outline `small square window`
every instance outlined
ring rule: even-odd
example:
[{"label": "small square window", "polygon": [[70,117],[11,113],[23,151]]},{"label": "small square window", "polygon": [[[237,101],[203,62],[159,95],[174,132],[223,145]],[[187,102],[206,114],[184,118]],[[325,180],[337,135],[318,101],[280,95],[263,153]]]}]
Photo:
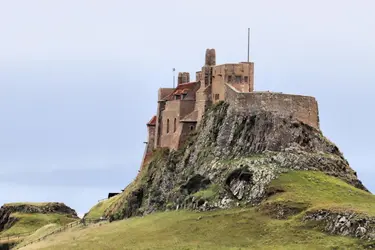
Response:
[{"label": "small square window", "polygon": [[241,76],[236,76],[236,83],[240,83],[241,81]]},{"label": "small square window", "polygon": [[232,80],[232,76],[228,76],[228,82],[231,82]]},{"label": "small square window", "polygon": [[244,82],[246,82],[247,84],[248,80],[248,76],[245,76],[244,78]]},{"label": "small square window", "polygon": [[215,100],[219,100],[220,96],[219,94],[215,94]]}]

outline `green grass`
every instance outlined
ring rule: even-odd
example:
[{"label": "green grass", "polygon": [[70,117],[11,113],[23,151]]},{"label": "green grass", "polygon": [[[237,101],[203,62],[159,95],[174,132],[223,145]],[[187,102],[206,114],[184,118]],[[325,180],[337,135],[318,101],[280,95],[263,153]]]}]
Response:
[{"label": "green grass", "polygon": [[68,217],[67,215],[54,213],[55,214],[46,214],[34,213],[30,214],[24,213],[14,213],[10,215],[17,218],[18,220],[12,227],[0,233],[0,237],[17,235],[31,233],[35,232],[38,229],[48,224],[55,223],[60,225],[64,225],[69,223],[75,221],[76,219]]},{"label": "green grass", "polygon": [[273,220],[266,216],[260,214],[253,209],[237,209],[198,213],[186,211],[158,213],[141,218],[135,218],[103,225],[99,227],[89,227],[83,230],[66,232],[49,237],[48,240],[28,246],[24,249],[55,249],[130,249],[134,250],[147,249],[234,249],[331,249],[339,246],[343,249],[355,249],[359,243],[357,239],[333,236],[329,236],[317,231],[303,229],[301,223],[291,220],[282,221],[278,220]]},{"label": "green grass", "polygon": [[332,210],[348,210],[366,214],[371,216],[375,216],[375,196],[372,194],[356,188],[337,178],[330,177],[321,172],[307,171],[293,171],[282,175],[271,183],[271,188],[276,189],[281,189],[285,191],[272,196],[268,201],[269,202],[277,201],[278,202],[292,201],[309,204],[311,209],[317,209],[324,208]]},{"label": "green grass", "polygon": [[[82,229],[76,229],[51,236],[46,240],[29,246],[24,249],[130,249],[134,250],[149,249],[216,249],[333,249],[361,249],[365,243],[355,238],[328,235],[312,228],[302,222],[300,216],[292,216],[284,220],[273,219],[256,208],[241,208],[198,213],[190,211],[178,211],[157,213],[140,218],[133,218],[99,226],[92,226]],[[269,197],[268,203],[279,202],[286,204],[309,204],[309,209],[320,208],[351,209],[359,207],[357,211],[374,215],[375,197],[370,194],[352,187],[342,181],[318,172],[310,172],[298,171],[284,174],[278,179],[273,181],[270,188],[285,191]],[[212,195],[207,190],[200,193],[200,195]]]},{"label": "green grass", "polygon": [[89,213],[87,214],[85,218],[88,219],[98,219],[103,216],[105,212],[107,209],[121,198],[121,194],[114,196],[109,199],[100,202],[90,209]]},{"label": "green grass", "polygon": [[31,242],[35,241],[43,237],[44,236],[49,234],[62,227],[60,226],[62,225],[51,223],[53,224],[48,224],[40,228],[32,234],[29,236],[25,237],[22,241],[18,246],[22,246],[26,245]]},{"label": "green grass", "polygon": [[207,189],[199,191],[192,195],[198,199],[202,199],[207,200],[209,201],[214,199],[218,196],[220,188],[219,185],[213,184],[211,184]]}]

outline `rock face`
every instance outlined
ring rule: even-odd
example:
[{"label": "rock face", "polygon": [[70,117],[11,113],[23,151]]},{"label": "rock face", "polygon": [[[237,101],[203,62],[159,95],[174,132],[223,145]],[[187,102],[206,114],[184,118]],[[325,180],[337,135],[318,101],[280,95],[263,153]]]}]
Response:
[{"label": "rock face", "polygon": [[375,218],[373,218],[349,212],[333,212],[326,210],[320,210],[318,211],[308,212],[305,216],[303,220],[308,222],[311,221],[318,222],[320,226],[322,226],[324,231],[333,234],[345,236],[350,236],[359,238],[367,240],[371,240],[375,239]]},{"label": "rock face", "polygon": [[0,232],[9,228],[16,222],[17,222],[17,218],[11,216],[12,213],[40,213],[44,214],[53,213],[67,214],[73,218],[78,218],[77,214],[74,210],[62,203],[47,203],[40,205],[35,205],[24,203],[26,204],[6,204],[0,208]]},{"label": "rock face", "polygon": [[316,170],[337,177],[358,188],[366,190],[337,147],[323,136],[320,131],[301,122],[269,112],[245,114],[238,112],[228,104],[221,103],[212,107],[206,114],[196,133],[191,135],[184,148],[177,151],[158,150],[153,153],[153,158],[142,170],[134,183],[128,186],[123,194],[123,199],[108,210],[107,215],[113,218],[125,218],[137,215],[143,215],[159,210],[187,208],[201,210],[206,210],[231,207],[243,204],[257,204],[267,196],[267,187],[271,180],[275,179],[281,173],[291,170]]}]

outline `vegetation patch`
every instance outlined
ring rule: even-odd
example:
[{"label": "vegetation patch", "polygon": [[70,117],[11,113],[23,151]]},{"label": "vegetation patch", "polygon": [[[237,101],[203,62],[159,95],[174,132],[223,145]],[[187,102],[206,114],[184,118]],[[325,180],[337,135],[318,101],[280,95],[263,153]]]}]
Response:
[{"label": "vegetation patch", "polygon": [[321,172],[311,171],[291,171],[284,174],[271,182],[270,189],[277,190],[283,190],[283,192],[277,192],[269,198],[269,201],[278,202],[288,202],[292,201],[306,204],[310,204],[310,210],[328,209],[332,211],[352,211],[360,214],[361,213],[371,216],[375,216],[375,196],[372,194],[363,190],[358,189],[335,177],[329,176]]},{"label": "vegetation patch", "polygon": [[308,208],[308,204],[291,201],[287,202],[267,202],[261,205],[259,209],[262,213],[269,216],[274,219],[287,219],[291,217],[292,216],[299,214]]},{"label": "vegetation patch", "polygon": [[211,184],[207,189],[201,190],[191,195],[197,199],[202,199],[208,201],[212,201],[218,198],[220,189],[220,186],[216,184]]},{"label": "vegetation patch", "polygon": [[113,204],[119,200],[121,196],[120,197],[120,194],[100,202],[93,207],[92,207],[88,213],[85,217],[87,219],[98,219],[104,215],[106,210]]},{"label": "vegetation patch", "polygon": [[20,235],[34,232],[38,229],[48,224],[55,223],[53,224],[65,225],[72,222],[76,220],[76,219],[69,216],[65,214],[57,214],[59,213],[47,214],[33,213],[29,214],[25,213],[14,213],[10,216],[17,218],[17,222],[11,227],[5,231],[1,232],[0,237],[9,236]]}]

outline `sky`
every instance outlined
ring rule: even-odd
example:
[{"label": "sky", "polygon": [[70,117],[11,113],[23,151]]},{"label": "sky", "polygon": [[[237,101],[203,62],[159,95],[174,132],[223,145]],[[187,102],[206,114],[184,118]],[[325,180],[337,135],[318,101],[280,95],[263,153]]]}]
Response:
[{"label": "sky", "polygon": [[328,1],[266,0],[262,1],[238,0],[225,1],[171,0],[148,1],[88,0],[0,0],[0,204],[21,201],[50,201],[63,202],[82,215],[110,192],[118,192],[134,179],[139,169],[147,137],[146,124],[156,111],[157,92],[158,87],[172,87],[172,69],[189,72],[193,75],[203,67],[205,48],[216,48],[217,64],[244,61],[247,57],[247,28],[251,27],[251,45],[250,58],[255,64],[255,89],[315,96],[319,104],[322,132],[339,147],[366,187],[375,193],[375,136],[373,132],[375,100],[375,32],[375,2],[371,0],[334,0]]}]

